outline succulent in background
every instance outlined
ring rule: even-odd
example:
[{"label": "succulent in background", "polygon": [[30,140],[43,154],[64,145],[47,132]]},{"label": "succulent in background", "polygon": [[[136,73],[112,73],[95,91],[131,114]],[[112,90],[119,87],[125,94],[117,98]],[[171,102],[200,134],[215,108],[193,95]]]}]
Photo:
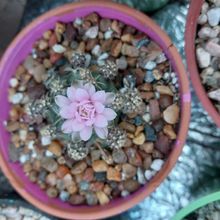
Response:
[{"label": "succulent in background", "polygon": [[84,54],[78,53],[74,53],[71,58],[70,61],[70,63],[74,69],[77,68],[81,67],[85,67],[86,63],[86,58]]},{"label": "succulent in background", "polygon": [[104,78],[112,80],[117,76],[118,72],[118,71],[117,67],[115,63],[109,60],[107,60],[105,64],[106,65],[101,66],[99,69],[100,74],[102,74]]},{"label": "succulent in background", "polygon": [[69,157],[77,161],[83,159],[87,156],[89,152],[89,148],[86,146],[85,142],[84,142],[80,141],[82,142],[72,143],[67,144],[67,153]]}]

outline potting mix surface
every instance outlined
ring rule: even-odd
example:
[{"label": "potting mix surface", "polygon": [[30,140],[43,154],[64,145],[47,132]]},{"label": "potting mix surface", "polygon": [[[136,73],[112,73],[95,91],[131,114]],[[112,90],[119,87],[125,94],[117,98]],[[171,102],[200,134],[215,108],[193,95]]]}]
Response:
[{"label": "potting mix surface", "polygon": [[[100,18],[94,14],[86,18],[79,19],[68,24],[57,23],[56,29],[46,32],[34,46],[32,53],[18,69],[14,78],[10,80],[9,100],[13,103],[7,127],[12,133],[11,155],[13,160],[21,163],[25,172],[29,178],[45,191],[49,197],[58,197],[62,200],[74,204],[106,204],[116,197],[123,197],[129,195],[150,180],[161,167],[169,153],[178,128],[179,113],[178,92],[178,84],[177,79],[168,61],[158,46],[144,35],[129,27],[114,21]],[[192,116],[188,138],[177,164],[170,174],[151,196],[130,210],[112,219],[141,219],[170,220],[178,210],[187,205],[190,201],[218,186],[218,179],[217,172],[219,165],[220,153],[216,150],[219,146],[220,131],[216,127],[200,105],[193,91]],[[107,118],[108,128],[105,138],[93,128],[91,136],[82,134],[63,125],[70,116],[61,113],[62,106],[56,99],[58,95],[69,98],[67,91],[70,86],[74,89],[83,88],[89,83],[93,85],[91,77],[80,79],[80,83],[74,78],[77,83],[69,85],[57,92],[57,85],[51,93],[55,80],[65,80],[65,74],[73,74],[72,69],[77,66],[81,71],[77,72],[81,77],[88,73],[98,72],[102,74],[103,79],[113,83],[113,88],[103,88],[95,87],[96,91],[114,93],[114,97],[119,97],[125,91],[131,94],[128,99],[138,106],[135,110],[128,107],[118,114],[117,105],[111,104],[103,106],[115,112],[117,116],[113,117],[113,113]],[[170,3],[152,16],[170,36],[183,56],[185,22],[188,6],[187,2],[183,1],[179,3]],[[48,113],[39,118],[38,112],[31,109],[28,104],[33,103],[31,99],[44,100],[49,96],[53,98],[50,102],[57,110],[53,115],[46,104],[42,110]],[[35,9],[27,7],[22,23],[28,23],[31,19],[50,8],[58,5],[58,2],[39,5],[35,2]],[[141,59],[153,51],[157,58],[152,62],[144,62],[148,59]],[[112,143],[105,144],[112,132],[117,132],[116,138]],[[59,137],[47,132],[47,126],[53,126],[55,132]],[[73,140],[72,145],[66,146],[64,136]],[[84,145],[85,139],[89,136],[92,140],[92,144]],[[60,119],[58,125],[53,123],[49,116]],[[75,142],[73,133],[78,135],[80,142]],[[23,113],[26,117],[22,122],[18,120]],[[7,192],[12,196],[11,190],[4,189],[2,195]],[[166,146],[160,150],[159,141]],[[115,46],[109,48],[108,42]],[[52,79],[51,74],[57,78]],[[6,182],[3,177],[2,182]]]}]

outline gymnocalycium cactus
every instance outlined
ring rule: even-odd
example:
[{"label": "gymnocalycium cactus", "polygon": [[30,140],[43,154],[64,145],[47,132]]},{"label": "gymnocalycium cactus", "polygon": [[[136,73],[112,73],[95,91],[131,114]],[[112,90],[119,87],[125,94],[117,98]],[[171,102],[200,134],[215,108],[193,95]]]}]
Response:
[{"label": "gymnocalycium cactus", "polygon": [[[29,107],[28,111],[32,118],[38,118],[35,116],[40,116],[45,119],[48,125],[42,128],[41,133],[42,139],[47,139],[47,142],[53,139],[58,139],[64,142],[69,156],[77,161],[87,156],[89,150],[89,146],[99,143],[103,146],[111,148],[120,148],[125,144],[126,138],[126,132],[118,127],[116,121],[118,117],[121,113],[127,114],[137,111],[141,107],[142,101],[137,91],[132,88],[125,87],[118,91],[114,85],[113,81],[117,74],[117,69],[116,64],[111,61],[106,61],[106,65],[100,67],[88,66],[86,63],[86,58],[84,54],[75,53],[67,64],[63,68],[62,72],[54,68],[50,69],[47,74],[48,76],[44,83],[47,89],[47,93],[39,99],[34,101]],[[124,104],[123,108],[120,107]]]}]

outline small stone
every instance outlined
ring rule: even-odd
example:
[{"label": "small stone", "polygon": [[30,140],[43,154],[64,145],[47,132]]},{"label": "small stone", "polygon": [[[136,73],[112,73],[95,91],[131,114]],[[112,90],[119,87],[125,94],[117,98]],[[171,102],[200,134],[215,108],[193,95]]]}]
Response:
[{"label": "small stone", "polygon": [[139,153],[137,151],[134,156],[128,157],[129,159],[129,163],[133,165],[139,167],[137,166],[142,166],[142,159]]},{"label": "small stone", "polygon": [[208,96],[212,99],[217,101],[220,102],[220,89],[219,89],[212,91],[208,93]]},{"label": "small stone", "polygon": [[200,68],[205,68],[209,66],[211,61],[211,55],[202,48],[198,48],[197,47],[196,52],[198,63]]},{"label": "small stone", "polygon": [[173,101],[173,97],[169,95],[160,95],[159,102],[160,107],[163,109],[167,108],[168,106],[172,105]]},{"label": "small stone", "polygon": [[212,55],[210,56],[220,57],[220,45],[212,41],[209,41],[205,46],[206,51],[210,54]]},{"label": "small stone", "polygon": [[32,76],[33,75],[34,78],[37,83],[41,83],[46,77],[46,71],[44,66],[40,64],[41,65],[38,65],[32,69],[31,68],[29,72]]},{"label": "small stone", "polygon": [[142,145],[145,141],[145,137],[144,133],[142,133],[138,134],[133,140],[133,143],[137,145]]},{"label": "small stone", "polygon": [[170,144],[169,139],[166,135],[162,134],[160,134],[155,144],[155,147],[162,153],[166,155],[169,153],[170,149]]},{"label": "small stone", "polygon": [[53,159],[52,158],[48,158],[44,157],[45,158],[42,158],[41,162],[41,166],[49,172],[51,172],[51,173],[57,170],[58,166],[57,162]]},{"label": "small stone", "polygon": [[41,50],[44,50],[48,48],[48,42],[45,40],[40,40],[38,44],[38,48]]},{"label": "small stone", "polygon": [[142,117],[145,122],[149,123],[151,119],[151,117],[149,113],[147,113],[142,116]]},{"label": "small stone", "polygon": [[104,18],[100,20],[100,29],[102,32],[106,32],[110,27],[111,29],[111,20],[106,18]]},{"label": "small stone", "polygon": [[85,171],[84,175],[83,176],[83,180],[87,180],[85,181],[91,182],[94,178],[94,172],[92,168],[87,168]]},{"label": "small stone", "polygon": [[95,56],[99,57],[101,54],[101,49],[100,45],[96,45],[92,50],[92,54]]},{"label": "small stone", "polygon": [[22,101],[24,97],[23,93],[15,93],[15,94],[9,97],[11,103],[14,104],[18,104],[22,102],[20,101]]},{"label": "small stone", "polygon": [[86,193],[86,196],[85,194],[87,204],[93,206],[93,205],[97,205],[98,201],[98,199],[95,193],[94,193],[88,192],[90,193]]},{"label": "small stone", "polygon": [[152,157],[155,159],[162,159],[164,156],[163,155],[159,150],[155,149],[154,150],[152,154]]},{"label": "small stone", "polygon": [[42,146],[46,146],[50,144],[51,144],[51,137],[49,136],[42,136],[41,138],[41,142]]},{"label": "small stone", "polygon": [[121,193],[122,198],[123,197],[125,197],[131,194],[126,190],[123,190]]},{"label": "small stone", "polygon": [[54,154],[55,156],[60,157],[62,153],[62,149],[60,143],[56,141],[52,141],[48,148],[48,150]]},{"label": "small stone", "polygon": [[106,172],[108,168],[108,164],[103,160],[97,160],[92,163],[92,167],[95,172]]},{"label": "small stone", "polygon": [[122,32],[120,25],[118,21],[114,20],[111,25],[111,29],[119,35],[121,35],[121,30]]},{"label": "small stone", "polygon": [[149,169],[151,165],[152,161],[152,157],[149,155],[148,155],[144,158],[143,165],[144,169]]},{"label": "small stone", "polygon": [[59,197],[61,200],[61,201],[65,201],[63,202],[68,201],[69,197],[70,196],[68,192],[64,191],[61,191]]},{"label": "small stone", "polygon": [[151,154],[153,151],[154,147],[154,143],[152,142],[146,142],[140,146],[140,149],[144,151],[149,154]]},{"label": "small stone", "polygon": [[65,52],[66,50],[66,48],[59,44],[55,44],[52,48],[55,53],[61,54]]},{"label": "small stone", "polygon": [[153,169],[155,171],[159,171],[162,167],[164,163],[164,161],[160,159],[157,159],[153,161],[151,165],[151,169]]},{"label": "small stone", "polygon": [[[140,125],[136,128],[135,135],[136,136],[137,136],[144,130],[144,126]],[[136,126],[138,124],[142,124],[142,120],[141,119],[141,123],[136,123],[136,118],[137,118],[136,116],[135,121]]]},{"label": "small stone", "polygon": [[156,63],[152,61],[148,61],[145,65],[144,67],[145,69],[150,71],[154,69],[156,67]]},{"label": "small stone", "polygon": [[87,165],[85,161],[80,161],[76,163],[71,170],[71,172],[73,175],[80,174],[85,171],[85,170],[87,167]]},{"label": "small stone", "polygon": [[197,20],[197,23],[200,25],[204,25],[208,20],[208,18],[206,14],[200,14],[200,15]]},{"label": "small stone", "polygon": [[55,186],[57,183],[57,177],[55,173],[51,173],[46,176],[46,180],[45,180],[47,184],[51,186]]},{"label": "small stone", "polygon": [[112,153],[113,161],[118,164],[126,163],[127,159],[127,157],[123,150],[121,149],[114,149]]},{"label": "small stone", "polygon": [[98,181],[102,182],[106,181],[106,172],[96,172],[94,175],[95,179]]},{"label": "small stone", "polygon": [[12,78],[9,80],[9,84],[12,88],[16,88],[17,87],[19,83],[17,79],[16,78]]},{"label": "small stone", "polygon": [[88,190],[90,186],[88,182],[84,180],[82,180],[81,182],[80,180],[79,187],[81,191],[87,191]]},{"label": "small stone", "polygon": [[136,180],[130,179],[125,181],[124,180],[123,185],[124,189],[131,193],[131,192],[135,192],[140,186],[140,185]]},{"label": "small stone", "polygon": [[121,180],[121,173],[119,171],[112,167],[108,167],[107,172],[107,179],[111,181],[112,180],[113,181],[120,182]]},{"label": "small stone", "polygon": [[165,125],[163,129],[164,134],[166,134],[171,140],[175,140],[176,138],[176,134],[172,126],[170,125]]},{"label": "small stone", "polygon": [[61,167],[60,165],[56,171],[56,173],[57,177],[61,179],[65,176],[66,176],[66,173],[67,175],[70,171],[68,167],[64,165],[61,165]]},{"label": "small stone", "polygon": [[147,182],[146,181],[143,170],[139,167],[138,166],[137,173],[137,179],[139,184],[143,185]]},{"label": "small stone", "polygon": [[48,197],[52,198],[56,198],[58,194],[58,192],[56,188],[55,187],[51,187],[47,189],[46,194],[47,192]]},{"label": "small stone", "polygon": [[155,172],[150,170],[146,170],[144,174],[146,179],[149,181],[155,174]]},{"label": "small stone", "polygon": [[97,37],[99,28],[97,27],[99,26],[95,26],[91,27],[86,31],[85,36],[91,39],[95,39]]},{"label": "small stone", "polygon": [[90,185],[90,190],[94,192],[102,191],[104,187],[104,183],[102,182],[92,182]]},{"label": "small stone", "polygon": [[122,45],[121,52],[122,54],[127,56],[130,57],[138,57],[139,55],[139,51],[136,47],[129,45],[125,43]]},{"label": "small stone", "polygon": [[129,179],[135,176],[137,171],[136,167],[128,163],[126,163],[122,165],[122,178],[123,180],[128,179]]},{"label": "small stone", "polygon": [[173,96],[173,93],[171,89],[167,86],[162,85],[158,85],[157,87],[156,85],[156,91],[160,93],[162,95],[168,95]]},{"label": "small stone", "polygon": [[129,43],[131,43],[133,39],[133,35],[129,33],[122,35],[121,38],[122,42]]},{"label": "small stone", "polygon": [[92,161],[94,161],[100,159],[101,155],[101,154],[100,150],[92,150],[90,153]]},{"label": "small stone", "polygon": [[121,56],[120,58],[116,60],[116,64],[118,69],[123,70],[127,69],[128,63],[127,65],[127,61],[125,57],[126,56]]},{"label": "small stone", "polygon": [[20,127],[20,126],[19,122],[7,122],[7,126],[6,126],[8,131],[11,132],[13,132],[19,129]]},{"label": "small stone", "polygon": [[96,191],[96,195],[100,204],[100,205],[104,205],[110,202],[110,200],[107,195],[103,192],[102,191],[98,191],[97,193]]},{"label": "small stone", "polygon": [[72,24],[67,24],[66,29],[65,35],[67,40],[70,42],[72,42],[74,39],[76,35],[76,30],[74,28]]},{"label": "small stone", "polygon": [[177,104],[174,104],[172,105],[167,108],[166,109],[163,113],[163,117],[166,122],[170,124],[176,124],[179,120],[179,112],[180,112],[179,108]]},{"label": "small stone", "polygon": [[149,101],[149,108],[151,119],[154,121],[160,119],[161,115],[160,108],[159,109],[159,104],[158,100],[154,99],[153,99]]},{"label": "small stone", "polygon": [[118,57],[121,51],[122,46],[122,42],[119,40],[113,40],[111,47],[110,54],[114,57]]},{"label": "small stone", "polygon": [[216,28],[212,28],[205,26],[203,27],[202,27],[198,33],[199,38],[203,39],[216,38],[218,35],[220,30]]},{"label": "small stone", "polygon": [[155,79],[152,71],[146,71],[145,75],[144,80],[146,83],[152,83]]},{"label": "small stone", "polygon": [[131,133],[135,133],[136,128],[135,125],[132,124],[125,121],[122,122],[118,125],[123,129]]},{"label": "small stone", "polygon": [[77,205],[84,204],[85,200],[85,197],[82,195],[77,194],[75,195],[71,195],[69,199],[69,202],[73,205]]},{"label": "small stone", "polygon": [[215,26],[219,24],[220,20],[220,8],[213,8],[209,10],[208,10],[207,14],[208,20],[209,25],[214,27]]}]

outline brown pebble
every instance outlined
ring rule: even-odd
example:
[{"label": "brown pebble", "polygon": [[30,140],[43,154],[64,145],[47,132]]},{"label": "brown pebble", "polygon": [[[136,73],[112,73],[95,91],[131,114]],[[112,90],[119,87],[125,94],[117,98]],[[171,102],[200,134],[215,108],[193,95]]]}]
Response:
[{"label": "brown pebble", "polygon": [[19,129],[20,127],[20,126],[19,122],[8,122],[7,125],[7,129],[9,132],[13,132]]},{"label": "brown pebble", "polygon": [[128,191],[129,192],[135,192],[140,186],[140,185],[136,180],[130,179],[125,181],[124,180],[123,185],[124,189]]},{"label": "brown pebble", "polygon": [[179,113],[180,111],[178,106],[176,103],[172,105],[167,108],[166,109],[163,113],[163,117],[166,122],[170,124],[176,124],[178,122],[179,118]]},{"label": "brown pebble", "polygon": [[143,162],[143,166],[145,169],[149,169],[152,163],[152,159],[151,155],[149,155],[145,157]]},{"label": "brown pebble", "polygon": [[151,92],[153,88],[151,84],[149,83],[145,83],[141,85],[137,88],[141,91],[150,92]]},{"label": "brown pebble", "polygon": [[30,181],[32,182],[36,182],[37,180],[38,175],[37,177],[38,173],[38,172],[34,170],[32,170],[31,172],[30,170],[29,177]]},{"label": "brown pebble", "polygon": [[109,52],[110,51],[112,46],[112,41],[113,41],[111,38],[106,40],[101,41],[101,47],[102,51],[107,52]]},{"label": "brown pebble", "polygon": [[156,89],[160,94],[164,95],[168,95],[173,96],[173,93],[171,89],[167,86],[162,85],[158,85],[157,87],[156,85]]},{"label": "brown pebble", "polygon": [[170,143],[169,138],[165,135],[161,133],[160,135],[159,133],[159,136],[155,144],[155,147],[162,153],[166,155],[169,153],[170,149]]},{"label": "brown pebble", "polygon": [[102,32],[106,32],[111,26],[111,20],[106,18],[104,18],[100,20],[100,29]]},{"label": "brown pebble", "polygon": [[32,166],[30,162],[26,162],[23,166],[23,170],[25,173],[29,173],[32,169]]},{"label": "brown pebble", "polygon": [[138,126],[136,129],[134,136],[135,135],[136,136],[140,134],[140,131],[141,133],[144,129],[144,126]]},{"label": "brown pebble", "polygon": [[173,97],[169,95],[160,95],[159,102],[161,108],[164,109],[171,105],[172,105],[173,101]]},{"label": "brown pebble", "polygon": [[105,194],[109,196],[111,194],[112,188],[107,184],[105,184],[103,191]]},{"label": "brown pebble", "polygon": [[133,165],[139,167],[137,166],[142,166],[142,159],[139,153],[137,152],[136,151],[135,156],[131,157],[129,157],[129,163]]},{"label": "brown pebble", "polygon": [[172,126],[167,124],[167,125],[164,126],[163,130],[164,134],[166,134],[171,140],[175,140],[176,138],[176,134]]},{"label": "brown pebble", "polygon": [[75,183],[73,183],[73,184],[68,186],[67,189],[68,193],[72,195],[73,194],[77,193],[78,189]]},{"label": "brown pebble", "polygon": [[108,168],[108,164],[103,160],[97,160],[92,163],[92,167],[95,172],[106,172]]},{"label": "brown pebble", "polygon": [[58,190],[54,187],[49,187],[51,188],[48,188],[46,192],[47,194],[50,198],[56,198],[58,194]]},{"label": "brown pebble", "polygon": [[151,118],[153,121],[158,120],[161,116],[161,114],[158,101],[159,100],[153,99],[149,101],[150,114]]},{"label": "brown pebble", "polygon": [[116,169],[112,167],[108,167],[107,174],[107,179],[111,181],[112,180],[113,181],[120,182],[121,180],[121,173]]},{"label": "brown pebble", "polygon": [[91,182],[94,178],[94,172],[92,168],[87,168],[85,171],[84,175],[83,176],[83,180],[87,180],[85,181]]},{"label": "brown pebble", "polygon": [[135,133],[136,128],[135,125],[132,124],[125,121],[122,122],[118,125],[123,129],[129,132],[134,133]]},{"label": "brown pebble", "polygon": [[61,179],[67,174],[70,172],[69,168],[67,166],[63,165],[59,166],[56,172],[57,177]]},{"label": "brown pebble", "polygon": [[136,84],[138,85],[142,85],[145,75],[144,71],[142,69],[138,68],[134,70],[134,71],[136,78]]},{"label": "brown pebble", "polygon": [[99,192],[96,192],[97,197],[99,201],[100,205],[104,205],[110,202],[110,200],[107,195],[103,192],[101,191],[97,191]]},{"label": "brown pebble", "polygon": [[160,150],[154,149],[152,155],[153,158],[156,159],[162,159],[163,158],[163,154],[159,151]]},{"label": "brown pebble", "polygon": [[52,141],[48,148],[48,150],[54,154],[54,155],[58,157],[61,156],[62,152],[62,148],[60,143],[57,141]]},{"label": "brown pebble", "polygon": [[125,43],[122,45],[121,52],[122,54],[127,56],[130,57],[138,57],[139,55],[139,49],[138,49],[135,47]]},{"label": "brown pebble", "polygon": [[55,173],[51,173],[47,175],[46,178],[46,183],[51,186],[55,186],[57,182],[57,177]]},{"label": "brown pebble", "polygon": [[146,142],[140,146],[140,149],[144,151],[149,154],[150,153],[152,153],[154,148],[154,143],[152,142]]},{"label": "brown pebble", "polygon": [[119,40],[113,40],[110,53],[113,57],[118,57],[121,51],[122,46],[122,42]]},{"label": "brown pebble", "polygon": [[122,165],[122,177],[123,179],[127,179],[131,178],[135,176],[137,171],[136,167],[128,163],[126,163]]},{"label": "brown pebble", "polygon": [[80,173],[84,172],[87,167],[87,165],[85,161],[80,161],[76,163],[71,170],[71,173],[75,175],[78,174],[82,174]]},{"label": "brown pebble", "polygon": [[75,195],[71,195],[69,199],[69,202],[73,205],[79,205],[85,203],[85,197],[82,195],[77,195],[79,194]]},{"label": "brown pebble", "polygon": [[140,133],[133,139],[133,143],[137,145],[142,145],[145,141],[146,137],[145,139],[145,136],[143,132],[141,133]]},{"label": "brown pebble", "polygon": [[102,182],[92,182],[90,185],[90,190],[94,192],[100,191],[103,190],[104,186],[104,183]]}]

